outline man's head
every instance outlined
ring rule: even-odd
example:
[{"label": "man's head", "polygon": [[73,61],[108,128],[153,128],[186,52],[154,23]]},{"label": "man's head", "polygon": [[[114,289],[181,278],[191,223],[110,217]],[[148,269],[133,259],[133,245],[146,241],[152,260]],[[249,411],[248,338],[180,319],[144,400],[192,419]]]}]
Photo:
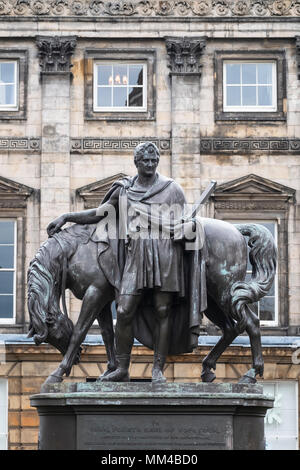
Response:
[{"label": "man's head", "polygon": [[137,168],[139,173],[143,174],[145,176],[151,176],[155,172],[159,162],[160,155],[159,150],[155,144],[151,142],[145,142],[140,144],[135,148],[134,155],[134,162]]}]

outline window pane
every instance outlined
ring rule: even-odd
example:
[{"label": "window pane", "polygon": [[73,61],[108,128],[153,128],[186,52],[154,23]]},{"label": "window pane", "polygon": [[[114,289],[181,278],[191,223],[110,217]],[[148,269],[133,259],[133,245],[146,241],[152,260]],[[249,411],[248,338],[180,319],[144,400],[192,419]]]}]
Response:
[{"label": "window pane", "polygon": [[272,68],[273,68],[271,63],[259,63],[258,65],[257,63],[258,75],[258,83],[265,84],[272,84]]},{"label": "window pane", "polygon": [[14,222],[12,221],[0,221],[0,244],[13,244],[14,242]]},{"label": "window pane", "polygon": [[143,67],[141,66],[129,66],[129,85],[143,85]]},{"label": "window pane", "polygon": [[240,64],[226,64],[226,83],[229,84],[240,84]]},{"label": "window pane", "polygon": [[134,107],[142,107],[143,105],[143,91],[142,87],[135,87],[129,89],[129,106]]},{"label": "window pane", "polygon": [[98,68],[98,85],[111,85],[112,83],[112,66],[110,65],[100,65],[96,68]]},{"label": "window pane", "polygon": [[3,271],[5,272],[0,272],[0,294],[13,294],[13,287],[14,273],[12,272],[7,272]]},{"label": "window pane", "polygon": [[12,246],[0,246],[0,269],[7,268],[14,268],[14,247]]},{"label": "window pane", "polygon": [[259,313],[260,320],[267,321],[273,321],[275,318],[275,301],[274,297],[264,297],[259,301],[260,307],[260,315]]},{"label": "window pane", "polygon": [[[127,77],[127,65],[114,65],[113,69],[114,73],[114,85],[122,85],[124,81],[124,77]],[[128,79],[127,80],[128,82]]]},{"label": "window pane", "polygon": [[258,89],[258,104],[261,106],[271,106],[272,104],[272,87],[270,86],[259,86]]},{"label": "window pane", "polygon": [[11,295],[0,295],[0,318],[13,318],[13,296]]},{"label": "window pane", "polygon": [[8,83],[14,83],[15,81],[15,64],[13,63],[2,63],[0,64],[1,76],[1,82]]},{"label": "window pane", "polygon": [[127,105],[127,87],[115,87],[113,90],[113,106],[116,107],[126,107]]},{"label": "window pane", "polygon": [[256,64],[242,64],[242,83],[245,84],[256,84]]},{"label": "window pane", "polygon": [[227,106],[240,106],[241,104],[241,87],[237,86],[228,86],[227,89]]},{"label": "window pane", "polygon": [[13,85],[6,85],[5,88],[5,104],[10,105],[16,104],[15,103],[15,86]]},{"label": "window pane", "polygon": [[242,87],[242,102],[243,106],[255,106],[256,104],[256,87],[249,86],[246,86]]},{"label": "window pane", "polygon": [[110,87],[98,87],[97,100],[97,106],[102,107],[111,107],[112,105],[112,88]]}]

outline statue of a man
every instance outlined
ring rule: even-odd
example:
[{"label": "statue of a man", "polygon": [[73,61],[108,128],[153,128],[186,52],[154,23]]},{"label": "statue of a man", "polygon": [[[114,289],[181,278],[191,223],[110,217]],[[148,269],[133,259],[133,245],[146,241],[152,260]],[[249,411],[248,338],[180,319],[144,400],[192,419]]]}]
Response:
[{"label": "statue of a man", "polygon": [[[186,201],[182,188],[172,179],[162,176],[156,171],[160,157],[158,148],[152,142],[146,142],[137,146],[134,153],[134,160],[137,170],[137,176],[115,182],[98,208],[77,213],[65,214],[51,223],[47,229],[50,236],[57,232],[67,221],[82,224],[100,223],[106,210],[113,206],[117,211],[118,234],[124,234],[118,241],[117,256],[120,276],[119,283],[114,279],[108,279],[117,289],[117,321],[115,331],[116,352],[118,364],[117,369],[104,377],[105,381],[128,381],[130,360],[134,337],[138,338],[142,343],[154,349],[154,360],[151,380],[161,382],[165,381],[163,370],[167,354],[189,352],[196,346],[201,316],[206,307],[205,276],[203,269],[204,265],[200,248],[189,253],[185,250],[183,240],[198,232],[198,248],[203,246],[203,230],[199,219],[183,219]],[[96,233],[95,241],[101,242],[101,235]],[[107,276],[114,277],[109,273],[117,271],[107,268]]]}]

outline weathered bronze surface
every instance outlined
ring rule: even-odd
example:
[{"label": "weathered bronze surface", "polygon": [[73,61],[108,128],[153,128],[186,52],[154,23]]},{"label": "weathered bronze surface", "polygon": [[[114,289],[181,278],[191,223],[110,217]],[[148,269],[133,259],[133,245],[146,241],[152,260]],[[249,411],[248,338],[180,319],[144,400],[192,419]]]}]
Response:
[{"label": "weathered bronze surface", "polygon": [[[247,383],[255,382],[255,375],[263,375],[263,362],[260,337],[259,320],[248,305],[265,296],[273,283],[276,267],[276,248],[271,233],[262,226],[254,224],[233,225],[220,220],[198,218],[192,210],[190,218],[184,215],[185,198],[182,188],[173,180],[156,173],[160,152],[152,142],[145,142],[135,149],[136,177],[118,180],[106,195],[99,208],[60,216],[48,226],[49,239],[43,244],[30,266],[28,274],[28,306],[31,320],[29,335],[34,337],[35,343],[48,342],[58,348],[64,356],[60,366],[49,377],[45,383],[61,382],[64,374],[69,375],[72,365],[79,360],[81,344],[94,320],[98,319],[108,355],[108,369],[100,380],[109,381],[129,381],[128,369],[134,337],[154,351],[152,382],[164,382],[163,369],[167,355],[191,352],[197,345],[201,320],[203,313],[222,330],[222,337],[203,362],[202,381],[209,382],[215,379],[216,361],[237,335],[246,331],[250,338],[254,367],[240,380]],[[75,327],[67,316],[63,294],[68,287],[83,304]],[[169,207],[174,205],[180,210],[167,225],[164,211],[150,216],[151,226],[159,226],[159,237],[153,237],[148,225],[141,222],[153,207]],[[110,221],[111,207],[115,210],[117,230],[113,236],[102,220]],[[251,281],[245,281],[247,262],[246,236],[248,239],[252,276]],[[115,299],[117,303],[117,322],[114,334],[110,304]],[[65,222],[74,222],[75,225],[60,231]],[[187,240],[193,240],[194,248],[187,247]],[[136,223],[136,213],[139,213],[141,224]],[[61,296],[63,301],[63,313],[60,308]],[[168,231],[169,237],[163,236]]]}]

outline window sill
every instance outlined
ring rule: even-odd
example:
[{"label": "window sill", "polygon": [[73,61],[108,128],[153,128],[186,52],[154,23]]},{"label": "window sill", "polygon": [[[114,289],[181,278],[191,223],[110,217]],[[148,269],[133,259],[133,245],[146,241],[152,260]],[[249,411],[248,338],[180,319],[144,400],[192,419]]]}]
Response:
[{"label": "window sill", "polygon": [[260,112],[256,113],[250,112],[215,112],[215,121],[262,121],[267,123],[281,121],[286,121],[286,114],[282,113],[272,112]]}]

